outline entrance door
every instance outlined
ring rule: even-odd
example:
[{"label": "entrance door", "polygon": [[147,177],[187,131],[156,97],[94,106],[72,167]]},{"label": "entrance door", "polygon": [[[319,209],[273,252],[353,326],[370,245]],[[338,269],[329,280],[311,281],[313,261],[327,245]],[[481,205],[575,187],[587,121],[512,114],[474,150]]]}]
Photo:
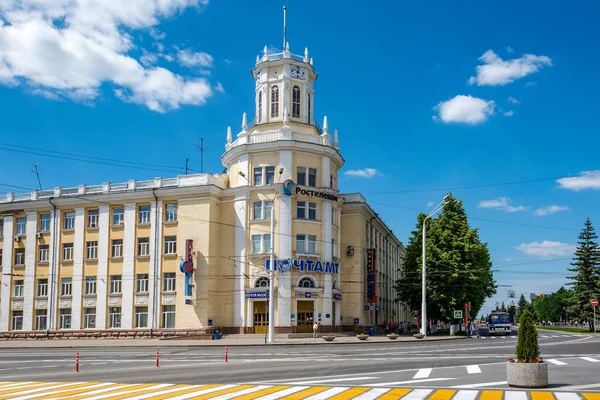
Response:
[{"label": "entrance door", "polygon": [[298,301],[297,304],[298,315],[297,324],[297,332],[302,333],[312,333],[312,327],[315,322],[314,317],[314,310],[312,301]]},{"label": "entrance door", "polygon": [[263,334],[267,332],[268,326],[268,314],[266,311],[266,302],[262,301],[254,301],[253,304],[253,325],[255,334]]}]

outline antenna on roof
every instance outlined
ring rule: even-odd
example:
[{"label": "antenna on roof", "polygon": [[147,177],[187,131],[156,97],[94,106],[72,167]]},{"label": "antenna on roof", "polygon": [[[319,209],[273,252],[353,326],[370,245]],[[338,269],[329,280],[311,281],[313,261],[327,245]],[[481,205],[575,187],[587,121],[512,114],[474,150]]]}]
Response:
[{"label": "antenna on roof", "polygon": [[38,184],[39,186],[39,190],[42,191],[42,186],[40,178],[41,173],[39,172],[38,167],[38,163],[34,163],[32,164],[35,169],[35,171],[30,171],[37,176]]},{"label": "antenna on roof", "polygon": [[283,48],[284,52],[286,48],[286,42],[287,44],[286,37],[286,11],[287,7],[285,5],[283,8]]}]

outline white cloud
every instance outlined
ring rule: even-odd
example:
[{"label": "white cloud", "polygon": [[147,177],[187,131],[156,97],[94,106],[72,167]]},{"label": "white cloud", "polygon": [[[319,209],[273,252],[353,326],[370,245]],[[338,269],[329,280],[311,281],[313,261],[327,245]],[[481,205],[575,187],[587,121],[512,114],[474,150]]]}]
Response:
[{"label": "white cloud", "polygon": [[154,65],[158,61],[158,57],[156,54],[145,51],[147,50],[142,50],[142,56],[140,57],[140,61],[144,66],[148,67]]},{"label": "white cloud", "polygon": [[193,52],[189,50],[179,50],[177,54],[177,58],[181,65],[188,67],[208,67],[212,66],[213,61],[213,57],[211,55],[204,52]]},{"label": "white cloud", "polygon": [[520,101],[511,96],[509,96],[507,100],[509,102],[513,104],[520,104]]},{"label": "white cloud", "polygon": [[470,96],[458,95],[451,99],[440,103],[433,108],[440,114],[433,119],[439,119],[446,123],[465,123],[474,125],[486,121],[489,116],[494,114],[494,109],[495,105],[494,101],[490,101]]},{"label": "white cloud", "polygon": [[551,59],[547,56],[539,56],[525,53],[522,57],[505,61],[491,50],[487,50],[479,59],[485,64],[476,66],[477,76],[472,76],[468,81],[469,84],[476,84],[479,86],[488,86],[505,85],[513,82],[516,80],[537,72],[543,67],[552,65]]},{"label": "white cloud", "polygon": [[224,63],[228,65],[231,65],[232,63],[232,61],[228,59],[224,59]]},{"label": "white cloud", "polygon": [[573,177],[569,177],[561,178],[556,181],[560,186],[562,188],[571,190],[576,191],[588,189],[600,190],[600,170],[593,170],[591,171],[584,171],[579,174],[579,176]]},{"label": "white cloud", "polygon": [[[0,84],[16,86],[23,84],[28,88],[90,104],[99,95],[102,84],[110,84],[117,96],[125,101],[142,104],[154,111],[163,112],[185,105],[202,105],[212,93],[210,83],[203,79],[183,77],[166,69],[151,66],[154,57],[143,53],[139,61],[128,54],[136,46],[131,32],[137,30],[151,30],[161,19],[174,16],[190,7],[198,7],[206,4],[208,0],[162,0],[158,1],[136,0],[65,0],[43,1],[0,0]],[[157,41],[165,37],[163,33],[150,31]]]},{"label": "white cloud", "polygon": [[220,82],[217,82],[217,84],[215,88],[215,90],[219,92],[220,93],[225,93],[225,89],[224,88]]},{"label": "white cloud", "polygon": [[508,116],[509,117],[514,115],[514,111],[512,110],[510,110],[503,113],[504,116]]},{"label": "white cloud", "polygon": [[502,260],[506,262],[514,261],[517,258],[513,257],[507,257]]},{"label": "white cloud", "polygon": [[550,206],[544,207],[539,208],[534,211],[534,215],[539,216],[545,216],[551,214],[557,213],[557,212],[569,210],[569,207],[565,206],[551,205]]},{"label": "white cloud", "polygon": [[523,243],[516,247],[515,248],[530,256],[534,256],[541,259],[546,259],[556,257],[560,257],[571,256],[576,249],[576,245],[558,242],[548,241],[544,241],[542,242],[532,242],[527,244]]},{"label": "white cloud", "polygon": [[46,90],[40,89],[35,89],[31,91],[31,94],[43,97],[47,99],[55,101],[60,101],[64,99],[55,93]]},{"label": "white cloud", "polygon": [[483,208],[488,208],[500,210],[507,212],[515,212],[526,211],[529,207],[521,206],[514,206],[510,205],[511,199],[506,197],[499,197],[496,199],[490,200],[480,201],[478,207]]},{"label": "white cloud", "polygon": [[508,46],[507,48],[506,46],[506,50],[509,54],[510,53],[514,52],[514,49],[512,47]]},{"label": "white cloud", "polygon": [[427,205],[429,207],[431,207],[435,205],[435,203],[433,202],[428,202]]},{"label": "white cloud", "polygon": [[375,176],[380,174],[378,170],[377,169],[369,168],[363,168],[365,169],[357,170],[349,170],[344,173],[346,175],[354,177],[371,178]]}]

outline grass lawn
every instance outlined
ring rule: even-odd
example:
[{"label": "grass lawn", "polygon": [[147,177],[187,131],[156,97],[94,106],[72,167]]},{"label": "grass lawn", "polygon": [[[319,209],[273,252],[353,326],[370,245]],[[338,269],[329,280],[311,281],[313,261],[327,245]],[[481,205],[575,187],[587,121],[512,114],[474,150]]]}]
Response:
[{"label": "grass lawn", "polygon": [[589,331],[589,328],[574,327],[554,326],[537,326],[538,329],[557,331],[569,332],[574,333],[587,333],[585,334],[594,333]]}]

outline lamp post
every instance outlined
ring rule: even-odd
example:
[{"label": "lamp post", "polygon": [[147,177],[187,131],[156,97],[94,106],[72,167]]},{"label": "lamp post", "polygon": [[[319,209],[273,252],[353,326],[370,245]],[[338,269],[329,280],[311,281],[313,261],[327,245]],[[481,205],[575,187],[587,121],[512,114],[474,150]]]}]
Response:
[{"label": "lamp post", "polygon": [[[274,337],[275,336],[274,329],[274,288],[275,272],[274,257],[275,223],[274,211],[275,201],[275,196],[272,201],[270,215],[270,248],[269,252],[270,260],[269,281],[268,316],[268,343],[272,344],[275,342]],[[239,175],[245,179],[251,187],[256,188],[247,178],[243,172],[239,170]],[[270,199],[259,190],[257,192],[263,194],[268,202]],[[279,168],[279,177],[283,172],[283,168]],[[280,181],[278,176],[277,183]]]},{"label": "lamp post", "polygon": [[433,216],[437,212],[442,209],[446,202],[448,195],[446,195],[442,201],[427,215],[423,221],[422,236],[422,299],[421,322],[421,334],[427,336],[427,316],[426,293],[426,220]]}]

